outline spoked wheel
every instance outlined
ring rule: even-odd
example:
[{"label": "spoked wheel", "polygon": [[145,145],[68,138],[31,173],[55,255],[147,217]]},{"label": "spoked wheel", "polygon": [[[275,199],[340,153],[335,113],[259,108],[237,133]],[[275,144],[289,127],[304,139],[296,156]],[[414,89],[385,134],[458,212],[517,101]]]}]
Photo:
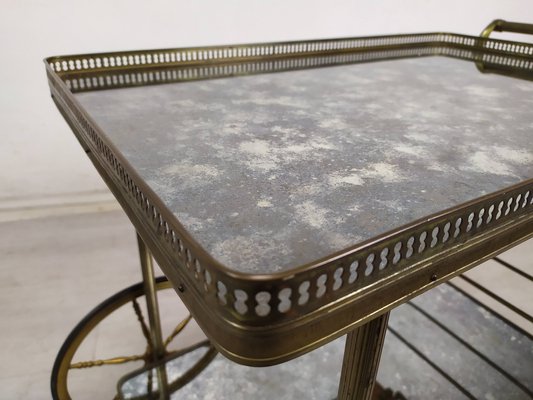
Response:
[{"label": "spoked wheel", "polygon": [[[71,379],[74,372],[80,374],[83,370],[91,370],[95,368],[111,368],[128,363],[143,362],[143,367],[139,371],[149,369],[153,359],[153,354],[149,329],[144,317],[141,305],[140,298],[144,296],[144,287],[142,281],[117,293],[100,304],[82,319],[67,337],[57,356],[53,367],[51,379],[51,389],[53,398],[59,400],[76,399],[71,391]],[[119,355],[109,358],[79,359],[78,351],[87,339],[91,332],[95,333],[100,325],[109,319],[110,315],[117,311],[129,308],[133,308],[132,316],[136,317],[145,341],[145,348],[132,355]],[[164,342],[165,352],[163,359],[177,358],[188,350],[180,350],[172,351],[167,349],[173,340],[187,325],[192,318],[189,316],[177,324],[171,333]],[[193,369],[198,374],[215,355],[216,351],[207,344],[209,351],[209,357],[204,357],[200,366],[195,365]],[[172,287],[165,277],[158,277],[155,286],[158,292]],[[100,382],[92,382],[90,387],[97,388]],[[171,387],[176,387],[175,382],[168,382]],[[129,329],[125,328],[127,331],[121,334],[130,334]],[[114,398],[121,398],[117,394]],[[127,336],[124,341],[128,340]]]}]

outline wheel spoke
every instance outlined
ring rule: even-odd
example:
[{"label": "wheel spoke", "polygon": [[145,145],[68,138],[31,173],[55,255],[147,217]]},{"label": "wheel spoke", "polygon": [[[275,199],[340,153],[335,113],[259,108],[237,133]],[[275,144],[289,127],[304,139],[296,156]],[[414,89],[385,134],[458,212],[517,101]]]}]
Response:
[{"label": "wheel spoke", "polygon": [[164,347],[166,350],[166,348],[172,341],[187,325],[190,321],[192,317],[190,315],[187,317],[178,324],[174,330],[167,338],[164,342]]},{"label": "wheel spoke", "polygon": [[141,326],[142,331],[144,336],[147,341],[149,349],[150,347],[151,349],[151,336],[140,307],[136,299],[133,299],[132,302],[133,307],[138,320]]},{"label": "wheel spoke", "polygon": [[96,360],[83,361],[71,364],[69,368],[72,369],[79,369],[88,368],[106,365],[116,365],[134,361],[145,360],[146,356],[145,354],[141,355],[125,356]]},{"label": "wheel spoke", "polygon": [[[63,399],[76,398],[70,394],[70,379],[75,375],[72,371],[77,370],[83,370],[87,371],[95,367],[110,365],[119,365],[129,363],[132,368],[131,362],[143,363],[145,367],[152,361],[153,349],[150,329],[148,325],[148,318],[143,314],[147,311],[140,305],[145,293],[144,286],[141,282],[122,290],[101,303],[79,322],[66,339],[59,352],[54,363],[51,380],[52,395],[53,399]],[[147,346],[143,349],[140,345],[142,354],[127,356],[120,356],[104,359],[96,359],[102,355],[97,355],[90,359],[84,359],[80,356],[77,361],[72,358],[77,355],[80,345],[84,344],[89,334],[93,333],[94,329],[107,319],[114,312],[131,306],[127,303],[131,303]],[[171,287],[167,280],[159,278],[155,282],[157,291],[168,289]],[[157,392],[155,377],[151,376],[148,383],[152,387],[149,391]],[[77,379],[82,377],[82,372],[73,377]],[[166,356],[174,352],[165,352]],[[122,397],[116,395],[117,399]],[[79,358],[83,361],[78,362]]]}]

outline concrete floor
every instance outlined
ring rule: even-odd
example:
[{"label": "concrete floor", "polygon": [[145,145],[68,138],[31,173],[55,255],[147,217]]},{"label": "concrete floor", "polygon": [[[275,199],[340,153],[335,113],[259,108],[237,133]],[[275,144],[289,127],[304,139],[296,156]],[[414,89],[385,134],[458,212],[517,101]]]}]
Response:
[{"label": "concrete floor", "polygon": [[[0,316],[2,321],[0,354],[4,362],[0,364],[0,399],[50,399],[49,383],[51,367],[58,350],[71,329],[90,309],[113,293],[140,280],[135,234],[134,230],[121,210],[100,212],[82,212],[75,214],[58,215],[22,220],[15,218],[4,218],[0,225]],[[84,351],[87,357],[94,356],[95,351],[101,357],[130,353],[142,353],[144,344],[137,325],[124,329],[126,319],[135,322],[131,315],[119,316],[114,326],[100,328],[106,332],[97,331]],[[516,277],[506,275],[492,263],[480,266],[470,272],[471,277],[491,283],[500,293],[518,306],[531,311],[533,300],[530,281],[528,287],[521,281],[522,290],[517,290]],[[517,265],[533,274],[532,240],[504,254],[502,258]],[[171,318],[164,321],[166,332],[187,313],[175,294],[170,292],[163,300],[162,307]],[[193,324],[176,345],[183,346],[201,338],[201,332]],[[79,389],[89,398],[95,398],[90,386],[82,380]],[[123,347],[125,343],[138,346],[134,350]],[[115,379],[106,373],[96,379]],[[531,325],[522,321],[523,327],[531,332]]]}]

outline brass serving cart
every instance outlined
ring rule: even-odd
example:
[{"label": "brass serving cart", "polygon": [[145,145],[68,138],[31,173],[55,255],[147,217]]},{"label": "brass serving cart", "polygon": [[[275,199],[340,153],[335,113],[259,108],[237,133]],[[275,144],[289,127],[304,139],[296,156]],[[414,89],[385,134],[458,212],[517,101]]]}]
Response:
[{"label": "brass serving cart", "polygon": [[[143,359],[145,367],[120,381],[117,398],[166,398],[192,380],[219,352],[236,363],[261,367],[287,362],[347,334],[338,399],[367,399],[371,396],[390,310],[462,272],[533,236],[533,85],[533,44],[488,38],[493,30],[533,34],[533,26],[496,20],[478,37],[442,32],[417,34],[139,51],[51,57],[44,60],[52,98],[82,146],[137,230],[143,282],[111,297],[82,320],[62,345],[52,373],[53,398],[69,399],[68,378],[71,370]],[[73,363],[73,357],[86,335],[115,309],[132,303],[149,345],[141,355]],[[189,321],[185,319],[165,341],[159,321],[157,290],[173,287],[210,341],[178,352],[167,351],[167,345]],[[202,349],[192,368],[175,377],[168,376],[164,363]],[[148,383],[145,394],[124,395],[123,385],[141,374]],[[146,297],[149,324],[145,323],[137,298]],[[153,278],[152,254],[167,278]]]}]

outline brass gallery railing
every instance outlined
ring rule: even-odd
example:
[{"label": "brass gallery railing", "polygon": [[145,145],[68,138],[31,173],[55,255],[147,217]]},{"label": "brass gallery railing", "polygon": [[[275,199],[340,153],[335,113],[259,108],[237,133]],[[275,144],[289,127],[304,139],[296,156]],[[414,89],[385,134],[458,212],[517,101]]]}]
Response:
[{"label": "brass gallery railing", "polygon": [[138,51],[77,56],[53,57],[47,59],[51,69],[64,78],[72,92],[199,79],[317,67],[321,66],[428,55],[440,55],[470,60],[495,68],[512,68],[529,73],[533,67],[533,46],[529,44],[444,33],[431,33],[361,38],[328,40],[212,47]]}]

